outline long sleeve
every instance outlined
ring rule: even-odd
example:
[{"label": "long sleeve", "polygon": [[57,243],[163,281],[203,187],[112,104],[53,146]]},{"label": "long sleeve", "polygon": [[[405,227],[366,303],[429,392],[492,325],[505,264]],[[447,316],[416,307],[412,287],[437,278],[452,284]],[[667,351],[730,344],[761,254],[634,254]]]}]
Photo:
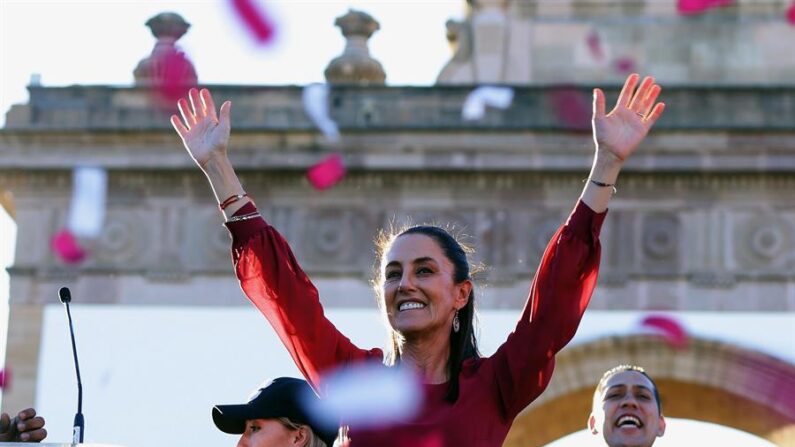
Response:
[{"label": "long sleeve", "polygon": [[[344,363],[369,359],[382,360],[382,350],[376,349],[367,351],[358,348],[326,318],[319,300],[318,291],[300,267],[285,239],[261,217],[244,221],[227,223],[232,239],[232,255],[236,273],[244,292],[250,301],[264,314],[291,355],[296,364],[308,381],[320,392],[320,376],[329,369]],[[247,204],[235,214],[240,215],[257,211],[253,204]]]},{"label": "long sleeve", "polygon": [[599,233],[607,212],[597,214],[580,200],[563,226],[556,231],[546,248],[532,284],[524,309],[515,329],[505,342],[489,360],[493,363],[495,382],[505,417],[510,421],[524,408],[544,391],[549,383],[554,367],[554,356],[573,338],[588,304],[597,281],[600,253]]}]

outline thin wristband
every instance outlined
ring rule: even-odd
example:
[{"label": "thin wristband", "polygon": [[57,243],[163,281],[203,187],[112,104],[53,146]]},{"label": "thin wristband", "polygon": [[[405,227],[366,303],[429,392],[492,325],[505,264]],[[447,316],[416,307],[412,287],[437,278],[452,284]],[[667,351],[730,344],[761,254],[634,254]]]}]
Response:
[{"label": "thin wristband", "polygon": [[249,220],[254,218],[261,217],[261,214],[258,212],[254,212],[252,213],[246,214],[238,216],[231,217],[225,221],[227,222],[225,223],[230,223]]},{"label": "thin wristband", "polygon": [[220,203],[219,202],[219,207],[222,211],[224,210],[230,205],[248,196],[247,192],[242,194],[240,194],[234,195],[226,199]]},{"label": "thin wristband", "polygon": [[602,182],[590,178],[586,179],[595,185],[601,187],[608,187],[612,188],[613,194],[617,194],[617,190],[615,184],[609,184]]}]

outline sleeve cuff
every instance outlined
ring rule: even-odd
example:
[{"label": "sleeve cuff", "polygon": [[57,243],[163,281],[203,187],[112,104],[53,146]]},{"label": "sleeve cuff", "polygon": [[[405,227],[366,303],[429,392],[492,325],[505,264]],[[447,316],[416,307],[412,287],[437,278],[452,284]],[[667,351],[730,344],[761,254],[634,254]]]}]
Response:
[{"label": "sleeve cuff", "polygon": [[597,213],[581,200],[578,200],[577,204],[568,219],[566,224],[573,234],[582,236],[587,239],[589,235],[592,239],[598,239],[600,234],[602,225],[607,214],[608,209],[601,213]]},{"label": "sleeve cuff", "polygon": [[[234,222],[225,222],[224,224],[231,234],[233,241],[233,245],[237,245],[244,242],[254,235],[266,228],[267,224],[263,218],[252,219]],[[233,214],[233,217],[236,216],[257,212],[257,208],[252,201],[246,204]]]}]

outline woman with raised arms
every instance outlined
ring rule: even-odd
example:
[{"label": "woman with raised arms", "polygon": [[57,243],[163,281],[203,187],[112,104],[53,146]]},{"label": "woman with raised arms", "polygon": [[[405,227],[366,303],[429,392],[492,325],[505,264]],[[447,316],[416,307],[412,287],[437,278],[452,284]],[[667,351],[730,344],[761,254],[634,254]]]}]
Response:
[{"label": "woman with raised arms", "polygon": [[172,116],[171,121],[189,153],[208,178],[232,236],[234,266],[244,292],[269,321],[305,377],[316,390],[322,390],[323,373],[347,363],[375,360],[389,367],[411,368],[423,381],[424,399],[420,413],[411,422],[379,430],[359,430],[353,425],[349,431],[351,446],[501,446],[515,417],[547,388],[554,368],[554,356],[573,338],[596,283],[600,256],[599,233],[619,172],[665,109],[657,100],[661,89],[650,76],[642,80],[635,74],[628,76],[614,108],[607,114],[604,92],[594,89],[593,118],[594,159],[588,180],[569,218],[554,234],[545,251],[530,288],[526,304],[513,332],[491,357],[480,357],[473,329],[475,292],[465,249],[446,231],[434,226],[417,226],[385,238],[378,249],[380,270],[376,279],[379,304],[389,323],[392,341],[385,352],[379,348],[367,350],[355,346],[325,317],[316,288],[301,269],[285,239],[261,216],[243,189],[226,154],[230,135],[230,101],[222,103],[218,114],[209,91],[193,89],[177,104],[182,117]]}]

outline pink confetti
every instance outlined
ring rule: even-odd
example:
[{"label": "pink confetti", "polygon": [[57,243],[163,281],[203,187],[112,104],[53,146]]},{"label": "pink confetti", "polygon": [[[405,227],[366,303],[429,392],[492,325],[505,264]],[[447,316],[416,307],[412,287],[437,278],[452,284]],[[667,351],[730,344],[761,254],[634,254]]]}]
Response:
[{"label": "pink confetti", "polygon": [[578,89],[570,87],[554,90],[551,97],[552,106],[555,111],[557,119],[568,129],[582,131],[589,130],[592,116],[592,109],[588,100],[588,96]]},{"label": "pink confetti", "polygon": [[688,344],[688,336],[683,326],[677,321],[670,317],[662,315],[651,315],[644,318],[641,323],[641,327],[651,330],[661,336],[668,345],[676,349],[680,349],[685,348]]},{"label": "pink confetti", "polygon": [[267,15],[250,0],[231,0],[232,7],[251,33],[257,42],[261,44],[269,43],[273,38],[275,34],[275,27]]},{"label": "pink confetti", "polygon": [[685,15],[693,15],[700,14],[712,8],[728,6],[734,3],[734,0],[678,0],[677,9],[680,14]]},{"label": "pink confetti", "polygon": [[12,376],[10,367],[6,367],[6,368],[0,371],[0,389],[6,390],[10,389],[11,381],[11,376]]},{"label": "pink confetti", "polygon": [[614,67],[617,72],[621,74],[627,74],[632,73],[636,71],[636,65],[634,59],[630,57],[623,57],[615,60],[614,63]]},{"label": "pink confetti", "polygon": [[70,264],[76,264],[82,262],[86,256],[86,251],[82,248],[77,240],[69,230],[61,230],[51,239],[51,249],[63,262]]},{"label": "pink confetti", "polygon": [[601,43],[601,39],[598,32],[593,29],[588,35],[586,39],[587,44],[590,52],[594,59],[598,61],[602,61],[605,56]]},{"label": "pink confetti", "polygon": [[343,179],[346,173],[346,170],[340,155],[336,153],[327,157],[308,169],[306,174],[309,181],[317,190],[324,190],[333,186]]},{"label": "pink confetti", "polygon": [[186,97],[189,89],[197,86],[197,77],[192,63],[184,53],[178,50],[168,50],[159,55],[156,62],[157,70],[157,78],[155,81],[158,93],[164,103],[171,107],[178,99]]},{"label": "pink confetti", "polygon": [[790,24],[795,25],[795,2],[793,2],[787,12],[787,20]]}]

